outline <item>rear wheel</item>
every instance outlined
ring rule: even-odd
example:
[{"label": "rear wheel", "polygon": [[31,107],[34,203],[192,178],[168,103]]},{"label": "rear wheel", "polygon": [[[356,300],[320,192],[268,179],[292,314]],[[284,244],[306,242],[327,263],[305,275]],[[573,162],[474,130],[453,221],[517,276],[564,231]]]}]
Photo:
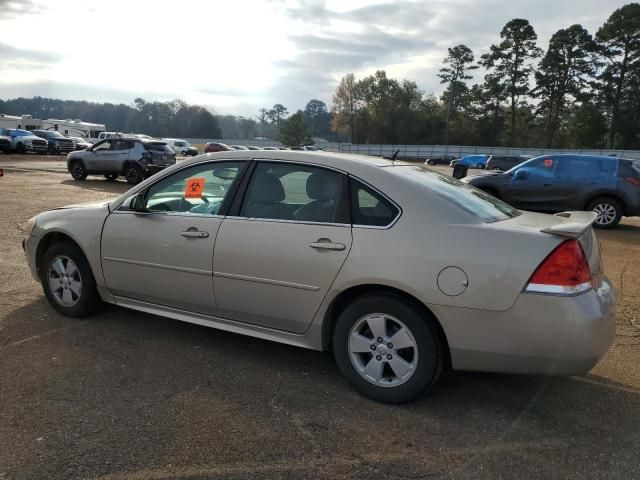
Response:
[{"label": "rear wheel", "polygon": [[476,165],[476,168],[479,169],[484,169],[484,165],[480,163]]},{"label": "rear wheel", "polygon": [[595,212],[598,216],[594,222],[594,226],[598,228],[606,229],[615,227],[621,221],[623,210],[621,204],[612,198],[603,197],[596,199],[589,203],[586,209]]},{"label": "rear wheel", "polygon": [[428,162],[426,162],[430,165],[434,165],[437,163],[433,160],[428,160]]},{"label": "rear wheel", "polygon": [[70,165],[69,170],[73,178],[78,181],[82,181],[86,179],[88,174],[82,162],[75,160]]},{"label": "rear wheel", "polygon": [[423,314],[401,298],[386,294],[369,294],[358,298],[346,307],[337,320],[333,335],[333,348],[336,361],[346,380],[358,391],[365,396],[374,400],[387,403],[403,403],[412,399],[435,383],[441,372],[443,364],[442,347],[430,318],[425,318]]},{"label": "rear wheel", "polygon": [[106,180],[111,182],[116,181],[119,176],[119,174],[116,174],[112,173],[110,174],[105,174],[104,176]]},{"label": "rear wheel", "polygon": [[41,279],[44,292],[49,302],[56,310],[64,315],[72,317],[82,317],[94,312],[99,306],[101,301],[96,288],[96,284],[89,263],[80,249],[74,244],[70,242],[58,242],[48,248],[43,257],[41,265]]},{"label": "rear wheel", "polygon": [[126,181],[130,184],[137,184],[141,182],[144,178],[144,173],[142,169],[139,165],[133,164],[128,164],[125,168],[125,175]]}]

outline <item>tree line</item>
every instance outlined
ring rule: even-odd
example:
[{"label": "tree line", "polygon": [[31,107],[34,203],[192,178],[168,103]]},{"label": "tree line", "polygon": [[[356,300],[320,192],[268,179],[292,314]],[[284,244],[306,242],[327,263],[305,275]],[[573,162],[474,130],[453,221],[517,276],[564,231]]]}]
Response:
[{"label": "tree line", "polygon": [[132,105],[54,99],[39,97],[0,100],[0,113],[11,115],[29,114],[38,119],[81,119],[87,122],[105,124],[108,129],[128,133],[143,133],[158,137],[190,137],[219,138],[221,134],[218,120],[207,108],[188,104],[180,99],[167,102],[147,102],[141,98],[136,98]]},{"label": "tree line", "polygon": [[[334,93],[331,123],[333,130],[349,137],[353,143],[445,144],[571,148],[607,148],[640,149],[640,4],[632,3],[615,10],[593,36],[579,23],[563,28],[552,34],[546,52],[539,48],[535,29],[526,19],[513,19],[506,24],[500,33],[500,41],[492,45],[476,60],[474,52],[464,44],[449,48],[438,76],[446,89],[439,99],[421,92],[413,81],[390,79],[383,70],[358,81],[352,73],[343,77]],[[481,82],[470,86],[474,71],[480,68],[485,72]]]},{"label": "tree line", "polygon": [[[412,81],[389,78],[383,69],[358,80],[352,72],[342,78],[333,95],[331,109],[322,100],[313,99],[293,114],[281,103],[259,110],[257,116],[216,115],[205,108],[176,100],[165,102],[149,102],[137,97],[132,105],[61,100],[38,97],[0,101],[0,112],[17,115],[28,113],[38,118],[77,118],[106,125],[110,129],[161,136],[240,139],[277,139],[288,145],[313,143],[313,138],[356,143],[404,144],[446,144],[525,147],[640,149],[640,3],[631,3],[614,11],[594,35],[577,23],[553,33],[545,52],[537,44],[538,36],[527,19],[513,19],[502,28],[497,41],[476,59],[474,52],[464,44],[450,47],[437,76],[445,88],[440,97],[425,93]],[[484,75],[479,83],[470,83],[481,68]]]}]

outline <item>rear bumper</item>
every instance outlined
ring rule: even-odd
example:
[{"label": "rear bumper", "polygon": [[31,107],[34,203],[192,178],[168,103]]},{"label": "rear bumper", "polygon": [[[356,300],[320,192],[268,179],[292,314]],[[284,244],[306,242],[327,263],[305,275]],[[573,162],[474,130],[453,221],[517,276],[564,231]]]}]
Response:
[{"label": "rear bumper", "polygon": [[506,311],[497,312],[433,306],[434,313],[440,320],[449,342],[453,368],[461,370],[488,371],[509,373],[572,375],[584,374],[596,365],[608,351],[615,338],[615,290],[605,277],[599,287],[579,295],[570,297],[522,293],[514,305]]}]

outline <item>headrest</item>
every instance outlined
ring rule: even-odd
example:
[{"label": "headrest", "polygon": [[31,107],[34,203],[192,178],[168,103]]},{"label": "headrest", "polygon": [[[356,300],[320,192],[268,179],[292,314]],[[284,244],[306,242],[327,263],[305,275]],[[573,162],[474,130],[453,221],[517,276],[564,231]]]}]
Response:
[{"label": "headrest", "polygon": [[337,176],[323,173],[314,173],[307,178],[306,187],[307,196],[314,200],[321,200],[336,199],[339,189],[339,181]]},{"label": "headrest", "polygon": [[285,197],[284,189],[279,179],[272,174],[268,173],[262,173],[256,177],[251,188],[251,203],[271,203],[283,201]]}]

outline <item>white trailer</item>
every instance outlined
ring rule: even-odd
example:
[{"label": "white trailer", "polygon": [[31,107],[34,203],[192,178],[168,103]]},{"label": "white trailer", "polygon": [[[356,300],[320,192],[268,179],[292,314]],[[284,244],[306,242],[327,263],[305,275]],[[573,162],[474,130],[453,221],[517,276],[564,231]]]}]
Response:
[{"label": "white trailer", "polygon": [[14,116],[10,115],[0,114],[0,127],[8,129],[37,130],[42,128],[43,120],[35,119],[30,115]]},{"label": "white trailer", "polygon": [[69,120],[52,119],[42,120],[42,129],[57,131],[66,136],[81,137],[92,142],[98,141],[100,134],[106,130],[105,125],[86,122],[84,122],[79,119]]}]

